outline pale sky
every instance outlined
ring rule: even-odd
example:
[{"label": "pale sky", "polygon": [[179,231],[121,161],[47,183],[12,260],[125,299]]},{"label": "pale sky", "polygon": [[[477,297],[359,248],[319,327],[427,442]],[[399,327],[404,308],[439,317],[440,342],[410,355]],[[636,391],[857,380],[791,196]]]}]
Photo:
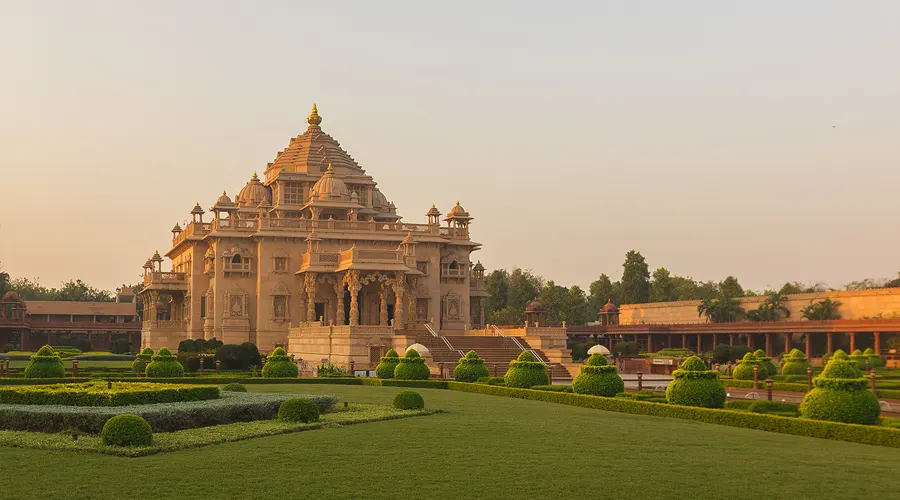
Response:
[{"label": "pale sky", "polygon": [[484,247],[472,256],[489,268],[521,266],[562,284],[586,286],[603,272],[618,280],[626,250],[640,249],[651,266],[703,280],[737,276],[745,287],[758,288],[794,280],[839,286],[856,279],[896,276],[899,237],[896,187],[900,178],[900,1],[724,2],[720,1],[538,2],[436,2],[0,1],[0,263],[14,276],[38,277],[46,286],[77,277],[106,289],[137,280],[144,260],[156,249],[168,250],[173,223],[185,221],[196,200],[208,209],[224,188],[232,195],[307,126],[305,118],[316,101],[326,130],[370,173],[407,222],[422,223],[432,202],[446,213],[457,200],[473,215],[472,234]]}]

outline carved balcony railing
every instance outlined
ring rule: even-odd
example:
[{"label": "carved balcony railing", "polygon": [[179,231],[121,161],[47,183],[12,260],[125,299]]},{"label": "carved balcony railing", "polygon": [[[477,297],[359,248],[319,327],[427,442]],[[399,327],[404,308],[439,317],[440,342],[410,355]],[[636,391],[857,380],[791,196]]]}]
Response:
[{"label": "carved balcony railing", "polygon": [[173,272],[163,272],[156,271],[152,272],[149,272],[144,275],[144,286],[157,285],[179,285],[187,286],[187,273]]}]

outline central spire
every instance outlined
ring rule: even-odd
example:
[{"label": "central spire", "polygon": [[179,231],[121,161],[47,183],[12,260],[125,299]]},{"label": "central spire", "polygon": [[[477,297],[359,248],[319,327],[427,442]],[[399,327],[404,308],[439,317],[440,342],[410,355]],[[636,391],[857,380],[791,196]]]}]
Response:
[{"label": "central spire", "polygon": [[311,113],[308,117],[307,120],[310,125],[318,126],[322,122],[322,118],[320,117],[318,113],[316,104],[314,103],[312,107]]}]

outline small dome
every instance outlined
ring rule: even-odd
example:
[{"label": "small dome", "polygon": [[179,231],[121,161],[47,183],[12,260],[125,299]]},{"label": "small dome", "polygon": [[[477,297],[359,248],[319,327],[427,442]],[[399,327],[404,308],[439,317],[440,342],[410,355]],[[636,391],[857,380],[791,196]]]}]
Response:
[{"label": "small dome", "polygon": [[148,259],[143,266],[144,269],[152,269],[153,265],[150,259]]},{"label": "small dome", "polygon": [[205,213],[201,206],[200,205],[198,201],[195,205],[195,207],[191,210],[190,214],[199,214],[201,215]]},{"label": "small dome", "polygon": [[456,205],[452,208],[448,214],[448,218],[459,217],[468,217],[469,213],[465,211],[465,210],[460,204],[458,200]]},{"label": "small dome", "polygon": [[437,209],[435,205],[433,204],[426,214],[426,216],[430,217],[432,216],[439,217],[442,213]]},{"label": "small dome", "polygon": [[618,312],[618,307],[610,301],[612,300],[610,299],[609,298],[607,304],[604,305],[601,310],[608,313],[613,312]]},{"label": "small dome", "polygon": [[334,175],[333,167],[329,164],[325,173],[315,184],[312,189],[314,198],[320,200],[342,200],[349,197],[349,190],[345,183]]},{"label": "small dome", "polygon": [[176,223],[171,232],[178,233],[182,232],[182,229],[178,223]]},{"label": "small dome", "polygon": [[261,201],[266,200],[270,202],[272,196],[270,190],[260,182],[256,172],[254,172],[252,177],[239,193],[235,201],[242,206],[253,207],[257,207]]},{"label": "small dome", "polygon": [[407,351],[411,349],[417,351],[421,357],[426,357],[430,356],[430,351],[423,345],[418,343],[414,343],[406,349]]},{"label": "small dome", "polygon": [[231,199],[227,196],[226,191],[223,191],[222,195],[218,198],[216,204],[231,204],[233,203]]},{"label": "small dome", "polygon": [[162,262],[163,260],[157,249],[153,255],[150,260],[154,262]]},{"label": "small dome", "polygon": [[373,207],[380,208],[388,206],[388,202],[384,194],[383,194],[377,187],[373,189]]},{"label": "small dome", "polygon": [[524,313],[539,313],[546,312],[546,310],[541,303],[536,300],[532,300],[526,307]]},{"label": "small dome", "polygon": [[479,260],[473,268],[474,271],[484,271],[485,269],[483,265],[482,265]]},{"label": "small dome", "polygon": [[587,352],[589,355],[598,354],[602,355],[607,356],[611,354],[608,348],[602,345],[598,344],[590,348]]},{"label": "small dome", "polygon": [[8,291],[3,295],[2,300],[5,301],[11,301],[22,302],[21,296],[16,292],[14,291]]}]

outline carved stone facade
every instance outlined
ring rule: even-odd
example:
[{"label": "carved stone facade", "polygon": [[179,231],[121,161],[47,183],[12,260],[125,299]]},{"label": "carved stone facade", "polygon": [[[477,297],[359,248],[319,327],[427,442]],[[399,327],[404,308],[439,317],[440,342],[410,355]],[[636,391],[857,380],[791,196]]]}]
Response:
[{"label": "carved stone facade", "polygon": [[[457,201],[444,219],[434,205],[426,214],[427,224],[406,224],[369,174],[320,127],[322,119],[314,105],[306,132],[296,137],[267,165],[262,179],[255,174],[233,200],[224,192],[212,207],[212,221],[204,221],[205,212],[198,203],[191,212],[191,223],[173,228],[172,248],[164,255],[172,261],[172,272],[162,272],[162,257],[157,252],[145,265],[145,318],[168,318],[145,323],[142,333],[142,346],[176,348],[180,340],[191,338],[216,338],[226,343],[255,342],[264,353],[281,344],[303,359],[334,358],[335,331],[347,332],[346,345],[354,345],[347,356],[370,356],[362,347],[382,349],[391,345],[391,336],[413,334],[431,320],[435,330],[458,331],[483,321],[475,312],[484,306],[483,269],[469,258],[481,246],[469,238],[469,224],[472,218]],[[322,328],[333,328],[325,338]]]}]

